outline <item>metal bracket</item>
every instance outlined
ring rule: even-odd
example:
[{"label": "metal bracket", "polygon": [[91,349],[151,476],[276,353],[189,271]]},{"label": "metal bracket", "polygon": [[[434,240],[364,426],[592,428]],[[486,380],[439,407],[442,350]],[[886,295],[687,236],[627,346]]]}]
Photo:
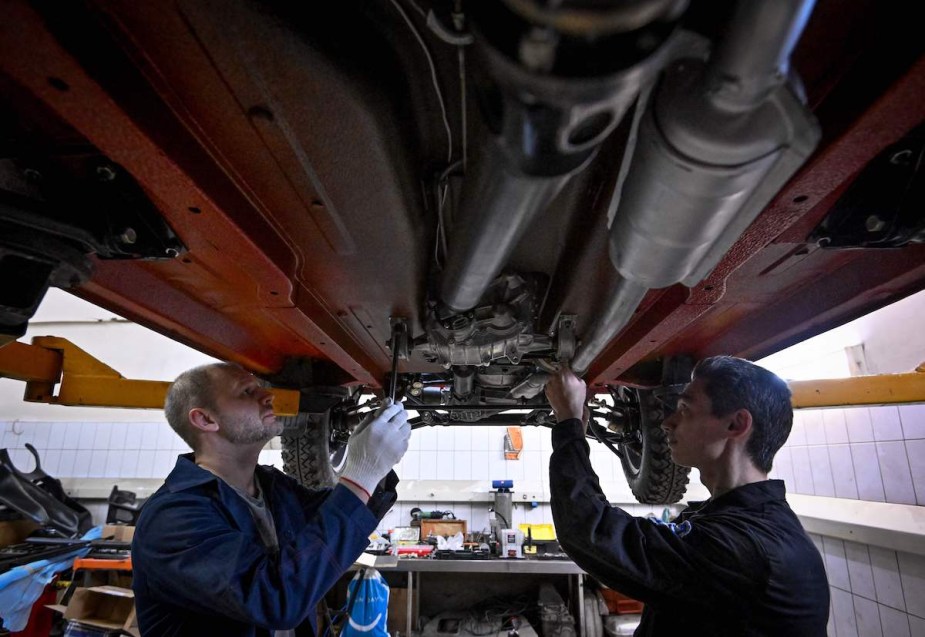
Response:
[{"label": "metal bracket", "polygon": [[557,347],[557,352],[558,360],[562,363],[569,363],[574,356],[577,344],[575,332],[576,315],[561,315],[558,320],[557,334],[558,338]]}]

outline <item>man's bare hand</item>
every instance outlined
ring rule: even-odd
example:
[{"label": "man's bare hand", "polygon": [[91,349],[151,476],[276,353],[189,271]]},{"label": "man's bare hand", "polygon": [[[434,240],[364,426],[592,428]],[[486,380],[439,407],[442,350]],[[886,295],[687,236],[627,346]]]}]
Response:
[{"label": "man's bare hand", "polygon": [[578,419],[585,420],[587,387],[584,381],[577,377],[568,367],[563,365],[557,374],[553,375],[547,384],[545,390],[547,398],[556,415],[559,422],[569,419]]}]

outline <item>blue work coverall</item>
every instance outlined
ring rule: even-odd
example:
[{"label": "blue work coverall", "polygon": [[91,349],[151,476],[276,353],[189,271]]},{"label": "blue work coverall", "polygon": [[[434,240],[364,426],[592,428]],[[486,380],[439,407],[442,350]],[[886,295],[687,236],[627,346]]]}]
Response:
[{"label": "blue work coverall", "polygon": [[588,573],[607,586],[646,603],[637,636],[792,636],[825,636],[829,607],[829,589],[821,556],[786,501],[783,481],[770,480],[744,485],[703,503],[692,503],[671,523],[636,517],[608,503],[591,464],[582,422],[574,418],[557,424],[552,431],[553,453],[550,460],[551,504],[558,540],[568,555]]},{"label": "blue work coverall", "polygon": [[275,553],[265,548],[247,503],[228,484],[194,463],[193,454],[182,455],[163,486],[145,503],[137,525],[132,546],[134,591],[139,625],[143,637],[192,636],[252,637],[271,635],[272,630],[298,628],[298,634],[314,634],[316,604],[369,544],[368,536],[395,500],[394,481],[389,492],[376,491],[367,506],[341,484],[332,489],[309,490],[272,467],[258,466],[255,471],[275,524],[280,550]]}]

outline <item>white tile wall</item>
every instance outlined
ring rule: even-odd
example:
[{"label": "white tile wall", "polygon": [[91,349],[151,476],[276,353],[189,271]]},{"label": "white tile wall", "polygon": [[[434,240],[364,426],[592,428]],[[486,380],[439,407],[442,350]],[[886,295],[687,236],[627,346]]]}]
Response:
[{"label": "white tile wall", "polygon": [[879,606],[881,625],[884,636],[895,637],[910,637],[911,633],[910,628],[910,617],[902,612],[887,606],[881,605]]},{"label": "white tile wall", "polygon": [[821,410],[808,410],[803,412],[803,419],[806,437],[806,444],[811,445],[826,445],[826,433]]},{"label": "white tile wall", "polygon": [[919,618],[914,616],[910,616],[909,618],[911,637],[925,637],[925,619]]},{"label": "white tile wall", "polygon": [[851,587],[847,560],[843,541],[838,539],[827,537],[823,537],[823,555],[828,579],[831,586],[847,591],[851,592]]},{"label": "white tile wall", "polygon": [[809,462],[813,480],[813,490],[816,495],[834,497],[835,495],[835,489],[828,449],[829,448],[825,446],[808,447]]},{"label": "white tile wall", "polygon": [[877,450],[885,494],[887,502],[902,504],[916,504],[915,495],[913,487],[911,471],[906,450],[906,445],[904,441],[877,442]]},{"label": "white tile wall", "polygon": [[902,611],[906,610],[896,552],[879,547],[870,546],[869,550],[877,600],[880,604]]},{"label": "white tile wall", "polygon": [[868,408],[862,407],[842,410],[845,415],[849,442],[855,443],[866,442],[870,442],[874,440],[870,414]]},{"label": "white tile wall", "polygon": [[853,600],[854,599],[851,593],[838,588],[832,588],[831,593],[835,627],[835,632],[838,637],[859,637],[857,620]]},{"label": "white tile wall", "polygon": [[858,595],[871,600],[876,600],[876,593],[869,552],[867,545],[851,542],[845,542],[845,549],[847,565],[849,573],[849,590]]},{"label": "white tile wall", "polygon": [[857,634],[864,637],[886,637],[882,631],[878,604],[870,599],[858,596],[852,596],[857,628]]},{"label": "white tile wall", "polygon": [[828,445],[846,443],[849,441],[844,410],[840,409],[830,409],[822,411],[826,442]]},{"label": "white tile wall", "polygon": [[906,608],[909,613],[918,617],[925,618],[925,556],[908,554],[902,556],[899,564],[900,576]]},{"label": "white tile wall", "polygon": [[828,450],[834,484],[835,496],[841,498],[858,499],[858,492],[854,467],[852,459],[850,447],[848,445],[841,444],[830,446]]},{"label": "white tile wall", "polygon": [[[925,405],[910,405],[797,411],[790,438],[775,460],[774,476],[786,480],[789,492],[913,505],[925,505]],[[925,558],[866,545],[815,536],[816,543],[824,557],[832,593],[832,616],[828,630],[829,636],[846,637],[925,635]]]},{"label": "white tile wall", "polygon": [[906,446],[914,488],[916,495],[916,503],[919,505],[925,505],[925,439],[919,439],[917,440],[906,440]]},{"label": "white tile wall", "polygon": [[774,476],[786,479],[789,492],[904,504],[925,504],[925,405],[908,405],[798,411],[795,415],[794,428],[787,443],[778,455]]},{"label": "white tile wall", "polygon": [[903,440],[903,433],[899,417],[899,411],[897,406],[879,406],[870,408],[875,440],[882,441]]},{"label": "white tile wall", "polygon": [[898,408],[904,436],[905,439],[925,439],[925,405],[919,404],[914,405],[905,405]]},{"label": "white tile wall", "polygon": [[851,450],[856,479],[858,486],[859,499],[863,500],[885,502],[885,497],[877,452],[875,443],[862,443],[851,445]]},{"label": "white tile wall", "polygon": [[847,635],[891,637],[895,635],[918,635],[925,624],[925,561],[924,557],[811,534],[812,539],[823,555],[832,595],[832,605],[828,633],[829,637],[843,637]]}]

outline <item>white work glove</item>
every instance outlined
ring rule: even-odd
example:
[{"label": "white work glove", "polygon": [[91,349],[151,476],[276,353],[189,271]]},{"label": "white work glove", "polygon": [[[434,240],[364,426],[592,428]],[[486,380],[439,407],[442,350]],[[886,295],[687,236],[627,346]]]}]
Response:
[{"label": "white work glove", "polygon": [[394,404],[387,398],[382,407],[364,420],[354,431],[348,441],[346,460],[339,477],[354,483],[370,494],[374,491],[377,485],[402,458],[408,448],[411,431],[411,425],[407,422],[408,416],[402,404]]}]

